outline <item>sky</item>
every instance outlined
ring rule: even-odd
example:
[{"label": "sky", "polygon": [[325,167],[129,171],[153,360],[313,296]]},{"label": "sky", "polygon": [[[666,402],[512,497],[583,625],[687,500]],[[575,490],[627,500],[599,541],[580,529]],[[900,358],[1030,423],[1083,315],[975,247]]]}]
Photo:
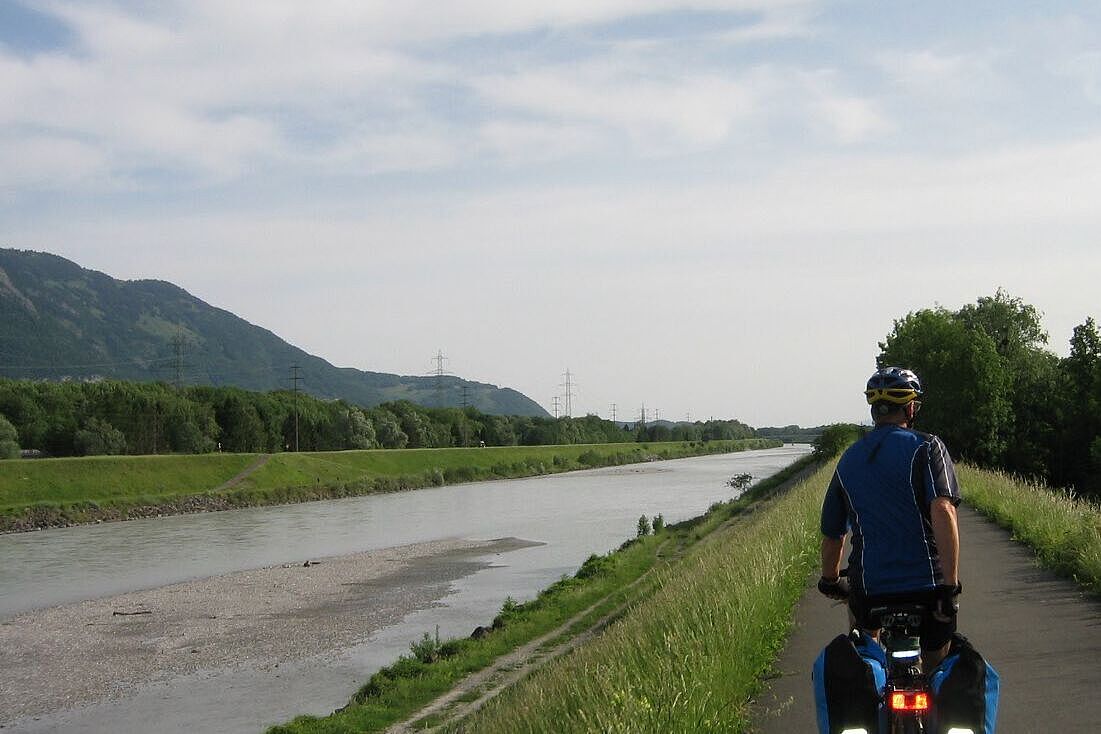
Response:
[{"label": "sky", "polygon": [[863,386],[894,320],[936,304],[955,309],[1001,288],[1041,310],[1054,352],[1065,355],[1073,326],[1101,314],[1101,5],[1056,0],[895,3],[848,0],[454,0],[448,1],[0,0],[0,246],[52,252],[116,277],[165,279],[337,365],[400,374],[428,374],[439,350],[454,375],[518,389],[549,409],[570,370],[573,413],[636,418],[734,417],[756,426],[864,419]]}]

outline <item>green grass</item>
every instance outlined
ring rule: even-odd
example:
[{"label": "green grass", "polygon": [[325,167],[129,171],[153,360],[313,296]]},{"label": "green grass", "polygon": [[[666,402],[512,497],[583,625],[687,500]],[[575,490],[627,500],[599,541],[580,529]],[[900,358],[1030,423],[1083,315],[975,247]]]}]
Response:
[{"label": "green grass", "polygon": [[[647,573],[671,547],[691,548],[701,540],[710,541],[712,532],[733,517],[750,513],[760,499],[767,496],[790,477],[810,466],[814,458],[809,456],[756,485],[743,499],[715,504],[704,516],[670,526],[660,533],[627,542],[620,550],[605,556],[592,556],[572,578],[565,578],[542,592],[535,600],[521,605],[509,604],[495,622],[495,631],[483,640],[452,640],[443,644],[451,654],[428,665],[407,656],[376,674],[358,693],[347,708],[327,717],[302,716],[287,725],[273,728],[268,734],[328,734],[381,731],[391,724],[403,720],[452,687],[466,674],[486,667],[502,655],[557,628],[582,611],[590,609],[563,634],[556,637],[552,644],[584,631],[610,613],[627,605],[625,614],[656,593],[667,582],[668,574]],[[538,730],[557,731],[554,726]]]},{"label": "green grass", "polygon": [[806,578],[817,560],[817,523],[821,494],[833,466],[827,466],[768,505],[747,514],[742,522],[719,530],[675,564],[654,570],[654,593],[647,595],[618,623],[576,653],[552,663],[491,702],[482,712],[457,726],[457,730],[483,732],[659,732],[743,731],[749,726],[747,704],[787,637],[793,606],[805,589]]},{"label": "green grass", "polygon": [[486,479],[520,477],[599,466],[771,447],[779,443],[761,438],[740,441],[688,442],[477,448],[378,450],[313,453],[286,453],[272,455],[266,464],[230,490],[217,489],[261,457],[257,454],[227,454],[99,457],[0,461],[0,530],[73,523],[124,516],[129,509],[153,506],[164,512],[210,509],[322,499]]},{"label": "green grass", "polygon": [[0,461],[0,513],[6,513],[40,503],[67,504],[170,497],[201,492],[217,487],[244,469],[258,457],[252,454],[212,454],[208,455],[116,456]]},{"label": "green grass", "polygon": [[1034,549],[1041,563],[1057,572],[1075,579],[1084,587],[1096,594],[1101,594],[1101,506],[1065,492],[1055,491],[1036,483],[1026,481],[1001,473],[961,465],[958,469],[962,493],[967,503],[1002,526],[1011,530],[1015,539],[1025,543]]}]

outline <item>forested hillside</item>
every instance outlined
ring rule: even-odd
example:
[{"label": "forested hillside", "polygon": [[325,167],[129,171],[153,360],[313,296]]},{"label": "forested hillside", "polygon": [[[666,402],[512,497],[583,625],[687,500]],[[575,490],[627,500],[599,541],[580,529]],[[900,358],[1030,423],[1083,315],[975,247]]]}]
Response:
[{"label": "forested hillside", "polygon": [[120,281],[51,254],[0,248],[0,376],[22,379],[74,379],[109,378],[143,381],[161,380],[188,385],[236,386],[254,390],[270,390],[289,387],[290,365],[300,365],[301,389],[322,398],[340,398],[364,407],[399,400],[440,407],[472,405],[487,413],[540,416],[549,415],[538,404],[515,390],[453,377],[402,376],[337,367],[290,344],[269,331],[208,304],[170,283],[152,280]]},{"label": "forested hillside", "polygon": [[1073,487],[1085,494],[1101,496],[1101,336],[1092,317],[1073,329],[1068,357],[1060,358],[1046,348],[1049,339],[1036,308],[999,290],[993,297],[984,297],[954,312],[941,307],[916,311],[895,322],[892,331],[880,345],[879,365],[903,365],[916,371],[923,381],[927,395],[917,419],[917,428],[941,435],[953,453],[974,463],[1040,479],[1054,487]]}]

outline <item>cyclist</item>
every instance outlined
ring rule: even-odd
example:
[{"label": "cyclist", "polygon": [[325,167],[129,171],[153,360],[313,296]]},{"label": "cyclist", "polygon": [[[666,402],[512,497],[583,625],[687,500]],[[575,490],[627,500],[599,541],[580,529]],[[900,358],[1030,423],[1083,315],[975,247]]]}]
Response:
[{"label": "cyclist", "polygon": [[[890,367],[877,370],[868,381],[866,394],[875,428],[843,453],[826,493],[821,515],[822,542],[820,592],[834,599],[849,598],[850,626],[860,627],[878,640],[878,631],[869,616],[870,608],[892,602],[928,603],[934,612],[922,623],[921,636],[923,666],[930,671],[947,653],[956,624],[957,598],[962,589],[958,576],[959,538],[956,511],[960,498],[954,465],[942,441],[936,436],[915,431],[912,427],[923,393],[919,378],[909,369]],[[847,586],[839,577],[845,532],[851,531]]]}]

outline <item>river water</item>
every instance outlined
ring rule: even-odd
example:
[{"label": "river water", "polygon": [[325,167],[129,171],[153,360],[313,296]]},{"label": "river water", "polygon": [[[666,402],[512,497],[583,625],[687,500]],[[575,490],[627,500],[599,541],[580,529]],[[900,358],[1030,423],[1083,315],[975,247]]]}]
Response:
[{"label": "river water", "polygon": [[475,570],[452,583],[448,592],[433,605],[415,612],[356,646],[282,666],[278,676],[248,670],[214,671],[148,687],[113,700],[9,724],[7,731],[148,731],[151,720],[163,732],[255,732],[300,713],[325,714],[340,706],[372,672],[408,650],[409,642],[438,625],[441,637],[466,635],[476,625],[489,623],[505,598],[528,599],[564,574],[572,573],[589,554],[606,552],[634,535],[639,515],[662,514],[668,523],[698,515],[714,502],[732,496],[724,480],[743,471],[760,480],[809,452],[809,446],[800,446],[601,469],[526,479],[486,482],[338,500],[131,521],[0,536],[0,620],[35,609],[243,570],[450,538],[519,538],[541,544],[489,557]]}]

